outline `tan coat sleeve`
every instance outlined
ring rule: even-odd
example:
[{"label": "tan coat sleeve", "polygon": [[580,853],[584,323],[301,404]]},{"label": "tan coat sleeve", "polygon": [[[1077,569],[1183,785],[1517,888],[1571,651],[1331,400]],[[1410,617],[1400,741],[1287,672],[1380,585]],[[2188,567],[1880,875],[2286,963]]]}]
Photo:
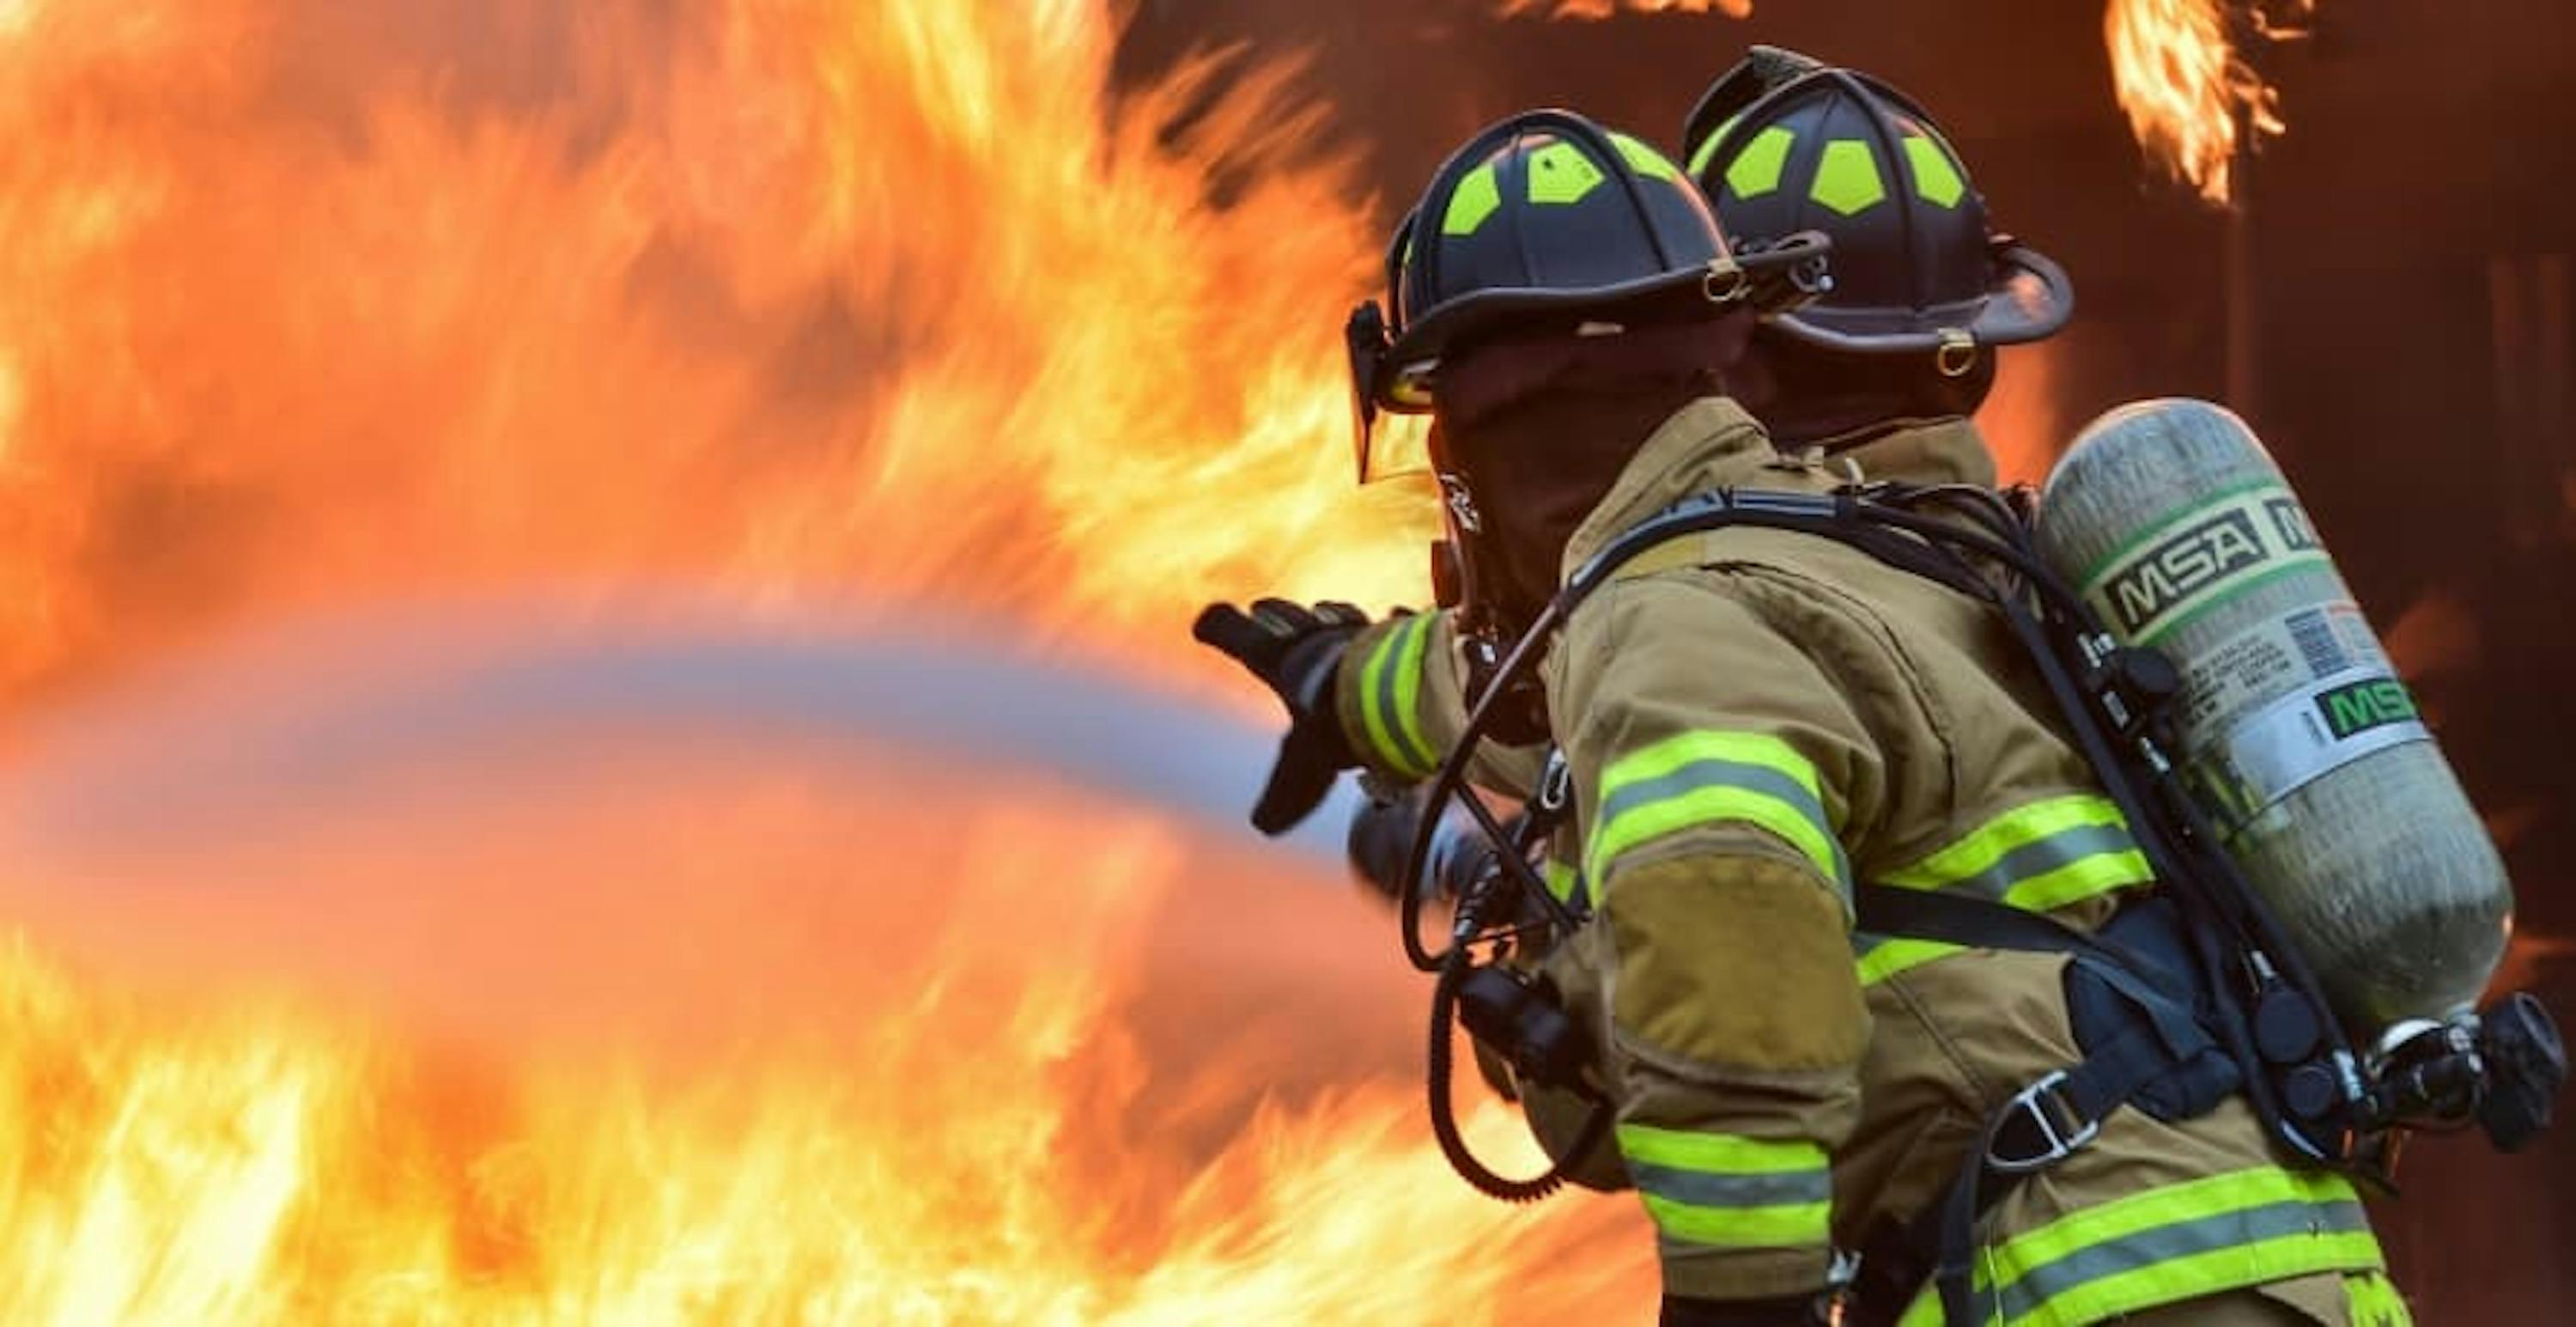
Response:
[{"label": "tan coat sleeve", "polygon": [[[1396,617],[1365,629],[1351,644],[1336,679],[1336,709],[1350,746],[1368,768],[1401,784],[1427,780],[1463,735],[1467,714],[1462,657],[1458,649],[1453,614],[1444,610]],[[1469,768],[1470,781],[1518,797],[1537,783],[1543,754],[1536,748],[1506,748],[1490,742],[1483,745]]]},{"label": "tan coat sleeve", "polygon": [[1796,1293],[1823,1285],[1830,1253],[1830,1158],[1853,1127],[1867,1020],[1849,943],[1849,843],[1878,815],[1886,778],[1863,721],[1806,653],[1728,589],[1725,575],[1692,569],[1615,583],[1582,608],[1568,633],[1553,703],[1576,783],[1586,879],[1599,909],[1582,949],[1598,966],[1618,1113],[1617,1147],[1657,1227],[1667,1291],[1732,1300]]}]

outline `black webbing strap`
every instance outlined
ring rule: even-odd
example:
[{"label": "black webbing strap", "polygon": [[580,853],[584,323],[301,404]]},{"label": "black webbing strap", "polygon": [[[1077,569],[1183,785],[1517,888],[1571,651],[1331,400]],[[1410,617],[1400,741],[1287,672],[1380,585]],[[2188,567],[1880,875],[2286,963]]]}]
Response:
[{"label": "black webbing strap", "polygon": [[1934,941],[1976,948],[2097,955],[2115,962],[2129,961],[2104,943],[2041,914],[1972,897],[1936,891],[1865,883],[1853,887],[1854,929],[1868,934]]},{"label": "black webbing strap", "polygon": [[[1962,1327],[1978,1322],[1972,1289],[1976,1221],[2024,1177],[2056,1164],[2091,1142],[2107,1117],[2155,1080],[2216,1043],[2193,1017],[2192,1002],[2143,975],[2145,965],[2117,946],[2041,915],[1983,899],[1877,885],[1855,887],[1856,927],[1864,932],[1990,949],[2067,954],[2123,996],[2139,1016],[2087,1049],[2078,1064],[2042,1076],[1990,1115],[1946,1194],[1897,1232],[1889,1231],[1864,1257],[1864,1282],[1874,1290],[1910,1298],[1927,1267],[1940,1296],[1945,1323]],[[1884,1304],[1891,1322],[1902,1303]]]}]

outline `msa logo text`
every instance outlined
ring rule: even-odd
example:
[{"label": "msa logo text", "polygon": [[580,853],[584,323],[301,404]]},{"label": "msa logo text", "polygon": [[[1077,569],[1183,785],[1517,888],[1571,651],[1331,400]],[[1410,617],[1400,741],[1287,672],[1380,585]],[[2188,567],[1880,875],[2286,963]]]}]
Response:
[{"label": "msa logo text", "polygon": [[2274,531],[2279,537],[2281,546],[2291,551],[2320,550],[2321,545],[2306,513],[2295,499],[2286,496],[2267,499],[2264,505]]},{"label": "msa logo text", "polygon": [[2271,556],[2252,512],[2239,508],[2220,512],[2209,519],[2179,531],[2139,557],[2104,586],[2105,597],[2124,631],[2133,635],[2203,589]]},{"label": "msa logo text", "polygon": [[2319,695],[2315,704],[2337,740],[2344,740],[2377,728],[2420,720],[2420,712],[2403,684],[2392,678],[2377,678],[2349,684]]}]

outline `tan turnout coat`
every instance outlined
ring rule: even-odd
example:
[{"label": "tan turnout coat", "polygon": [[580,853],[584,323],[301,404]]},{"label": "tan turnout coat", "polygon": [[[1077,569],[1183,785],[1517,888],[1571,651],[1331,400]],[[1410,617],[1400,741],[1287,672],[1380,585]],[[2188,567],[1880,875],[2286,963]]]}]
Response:
[{"label": "tan turnout coat", "polygon": [[[1616,1154],[1592,1168],[1632,1182],[1654,1222],[1668,1291],[1724,1299],[1798,1293],[1823,1283],[1830,1248],[1858,1248],[1882,1221],[1903,1221],[1933,1202],[1956,1174],[1982,1120],[2019,1088],[2078,1059],[2060,987],[2065,958],[1853,934],[1848,901],[1853,881],[1974,893],[2091,929],[2152,880],[2116,808],[2056,728],[2039,682],[1991,609],[1828,539],[1739,526],[1653,549],[1575,611],[1545,661],[1550,726],[1574,773],[1578,813],[1550,877],[1597,912],[1543,961],[1605,1051],[1599,1069],[1617,1104]],[[2195,1299],[2258,1295],[2324,1323],[2405,1321],[2356,1197],[2343,1181],[2279,1166],[2242,1101],[2178,1126],[2123,1108],[2092,1146],[2013,1189],[1981,1224],[1977,1285],[2001,1322],[2083,1324]],[[1822,493],[1858,470],[1872,479],[1993,484],[1991,457],[1963,420],[1900,429],[1818,465],[1784,460],[1733,402],[1711,397],[1684,408],[1650,438],[1568,546],[1567,571],[1680,498],[1724,486]],[[1429,613],[1374,626],[1346,657],[1337,702],[1355,746],[1387,776],[1421,778],[1464,726],[1455,646],[1446,615]],[[1566,1104],[1537,1095],[1533,1123],[1563,1142]],[[1926,1297],[1907,1321],[1938,1318]]]}]

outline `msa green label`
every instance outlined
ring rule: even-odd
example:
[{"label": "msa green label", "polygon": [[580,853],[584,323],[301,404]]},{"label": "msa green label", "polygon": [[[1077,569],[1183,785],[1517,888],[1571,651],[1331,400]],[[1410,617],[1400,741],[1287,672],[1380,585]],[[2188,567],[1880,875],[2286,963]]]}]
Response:
[{"label": "msa green label", "polygon": [[2378,728],[2419,720],[2420,714],[2406,687],[2394,678],[2382,678],[2354,682],[2322,693],[2316,699],[2316,706],[2334,737],[2341,741]]},{"label": "msa green label", "polygon": [[2265,482],[2224,494],[2162,522],[2115,552],[2088,580],[2082,592],[2129,643],[2149,644],[2245,588],[2299,569],[2330,566],[2305,513],[2293,495],[2276,483]]},{"label": "msa green label", "polygon": [[2402,746],[2433,740],[2405,686],[2380,666],[2348,670],[2292,691],[2253,713],[2231,720],[2196,748],[2188,765],[2194,786],[2224,832],[2232,834],[2302,787],[2371,756]]}]

